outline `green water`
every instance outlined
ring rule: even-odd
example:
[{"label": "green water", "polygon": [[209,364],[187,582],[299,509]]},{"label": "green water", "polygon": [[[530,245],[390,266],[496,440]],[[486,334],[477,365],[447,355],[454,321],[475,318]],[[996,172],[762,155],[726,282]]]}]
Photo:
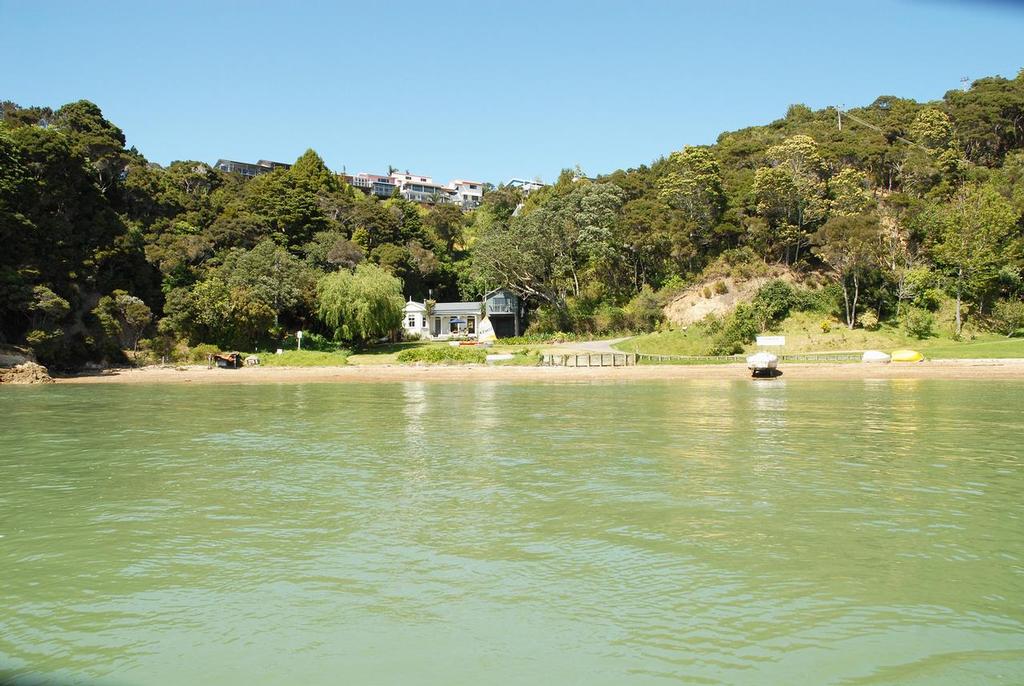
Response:
[{"label": "green water", "polygon": [[1024,384],[1008,382],[744,382],[580,384],[424,383],[224,386],[69,386],[0,389],[0,683],[205,684],[1017,684],[1024,682]]}]

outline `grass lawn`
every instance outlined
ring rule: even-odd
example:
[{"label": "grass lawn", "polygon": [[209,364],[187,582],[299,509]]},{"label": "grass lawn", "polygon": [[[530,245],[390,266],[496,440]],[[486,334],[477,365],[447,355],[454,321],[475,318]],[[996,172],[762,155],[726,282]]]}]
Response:
[{"label": "grass lawn", "polygon": [[1002,336],[996,337],[986,337],[970,341],[957,342],[946,339],[936,339],[928,341],[928,345],[919,348],[926,356],[936,359],[993,358],[1019,358],[1024,357],[1024,339],[1020,338],[1011,339]]},{"label": "grass lawn", "polygon": [[[890,352],[896,349],[914,349],[933,359],[1024,357],[1024,339],[1011,339],[992,333],[967,333],[962,341],[953,341],[945,331],[923,340],[910,337],[897,327],[884,325],[874,332],[858,328],[851,331],[841,324],[833,324],[829,332],[821,331],[822,316],[808,313],[796,313],[788,318],[778,330],[768,333],[785,335],[787,346],[773,351],[781,353],[860,351],[874,349]],[[710,342],[699,327],[691,326],[686,331],[680,330],[653,333],[635,337],[617,344],[616,348],[623,351],[665,355],[706,355]],[[747,353],[756,350],[756,345],[747,345]]]},{"label": "grass lawn", "polygon": [[348,358],[349,364],[358,365],[397,364],[397,354],[403,350],[438,344],[425,341],[412,341],[390,344],[382,344],[360,349],[350,354]]},{"label": "grass lawn", "polygon": [[[347,363],[356,365],[403,364],[397,358],[399,353],[404,350],[429,346],[448,347],[449,343],[445,341],[414,341],[394,344],[386,344],[359,350],[350,354]],[[545,345],[504,345],[499,343],[487,347],[465,346],[464,350],[481,350],[489,354],[511,353],[517,356],[513,360],[497,362],[502,365],[517,364],[524,365],[536,363],[536,357],[530,357],[531,361],[521,360],[525,351],[540,351],[561,350],[557,346]]]},{"label": "grass lawn", "polygon": [[272,353],[258,353],[261,366],[274,367],[305,367],[328,366],[346,366],[349,353],[346,349],[332,352],[288,350],[279,355]]},{"label": "grass lawn", "polygon": [[[340,349],[335,351],[286,350],[280,355],[268,352],[257,353],[263,367],[307,367],[328,366],[404,364],[396,358],[404,350],[433,347],[446,351],[450,348],[448,342],[438,341],[412,341],[390,344],[381,344],[355,350]],[[463,351],[478,351],[485,354],[509,353],[514,355],[513,359],[494,363],[502,365],[527,366],[538,364],[538,353],[550,350],[560,350],[556,347],[545,345],[506,345],[496,344],[488,347],[467,346],[456,349]]]}]

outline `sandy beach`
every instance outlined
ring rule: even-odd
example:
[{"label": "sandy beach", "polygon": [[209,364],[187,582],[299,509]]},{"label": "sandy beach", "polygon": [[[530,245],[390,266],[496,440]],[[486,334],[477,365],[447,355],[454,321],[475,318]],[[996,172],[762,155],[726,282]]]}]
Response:
[{"label": "sandy beach", "polygon": [[[373,365],[334,367],[262,367],[231,370],[202,366],[113,369],[55,378],[58,384],[133,383],[242,383],[367,382],[401,381],[462,382],[468,380],[487,380],[517,382],[576,382],[685,379],[745,380],[751,377],[744,364],[721,365],[674,365],[603,368],[581,368],[466,365],[459,366],[423,365]],[[977,359],[973,360],[943,360],[901,364],[824,363],[786,364],[782,368],[781,380],[958,379],[1024,380],[1024,359]]]}]

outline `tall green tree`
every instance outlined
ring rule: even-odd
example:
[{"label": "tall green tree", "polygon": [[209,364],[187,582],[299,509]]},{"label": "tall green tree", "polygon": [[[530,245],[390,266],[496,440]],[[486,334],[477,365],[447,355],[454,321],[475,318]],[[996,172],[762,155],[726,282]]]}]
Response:
[{"label": "tall green tree", "polygon": [[849,329],[854,328],[861,287],[865,273],[874,266],[881,230],[877,217],[867,215],[835,216],[821,226],[814,235],[814,253],[828,265],[835,279],[842,288],[846,323]]},{"label": "tall green tree", "polygon": [[454,251],[456,244],[463,242],[466,219],[461,209],[453,205],[439,205],[432,208],[427,215],[426,222],[435,240],[444,247],[445,253],[450,254]]},{"label": "tall green tree", "polygon": [[962,332],[962,303],[965,296],[978,294],[991,285],[998,276],[1000,268],[1014,260],[1019,252],[1019,240],[1012,240],[1020,213],[990,185],[971,184],[959,190],[949,204],[942,204],[933,210],[931,217],[934,234],[934,253],[937,262],[950,278],[950,285],[956,300],[955,328],[958,335]]},{"label": "tall green tree", "polygon": [[767,150],[766,159],[769,164],[756,170],[752,189],[757,200],[757,209],[776,230],[777,239],[784,249],[783,258],[788,265],[799,260],[801,250],[810,244],[810,230],[826,217],[827,209],[826,184],[824,179],[825,165],[814,139],[800,133]]},{"label": "tall green tree", "polygon": [[567,296],[580,296],[585,274],[613,256],[618,248],[613,241],[615,227],[623,200],[621,189],[613,184],[569,181],[531,211],[514,217],[507,228],[497,224],[479,236],[473,248],[474,267],[483,280],[494,285],[506,285],[525,297],[536,299],[564,309]]},{"label": "tall green tree", "polygon": [[681,151],[672,153],[669,160],[672,170],[659,181],[658,197],[671,207],[680,210],[683,217],[691,224],[690,233],[698,238],[701,249],[709,247],[713,230],[721,220],[726,204],[726,199],[720,167],[710,148],[688,146]]}]

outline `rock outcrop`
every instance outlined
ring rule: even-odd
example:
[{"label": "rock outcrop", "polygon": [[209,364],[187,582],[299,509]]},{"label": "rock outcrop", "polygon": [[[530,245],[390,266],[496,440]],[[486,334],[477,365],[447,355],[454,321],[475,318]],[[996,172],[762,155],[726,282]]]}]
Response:
[{"label": "rock outcrop", "polygon": [[54,383],[53,379],[49,376],[47,368],[34,362],[26,362],[10,368],[0,369],[0,383],[5,384],[23,384]]},{"label": "rock outcrop", "polygon": [[28,362],[38,362],[30,349],[7,346],[0,346],[0,367],[10,367]]}]

